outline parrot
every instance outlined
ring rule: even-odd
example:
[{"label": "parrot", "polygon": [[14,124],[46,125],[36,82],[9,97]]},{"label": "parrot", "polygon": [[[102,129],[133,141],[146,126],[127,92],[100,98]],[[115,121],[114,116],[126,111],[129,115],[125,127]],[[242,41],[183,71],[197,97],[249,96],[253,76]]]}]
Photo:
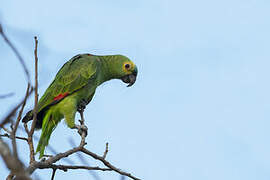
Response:
[{"label": "parrot", "polygon": [[[90,54],[79,54],[73,57],[62,66],[56,75],[54,79],[38,102],[37,105],[37,119],[35,129],[42,129],[41,135],[37,146],[36,153],[39,153],[39,159],[44,156],[44,151],[49,142],[50,137],[59,122],[63,119],[69,128],[74,129],[79,127],[75,123],[75,115],[79,108],[84,107],[91,102],[92,99],[98,86],[107,81],[114,79],[119,79],[126,83],[128,88],[135,83],[138,71],[137,66],[127,57],[123,55],[107,55],[103,56]],[[33,119],[33,109],[32,111],[27,112],[22,121],[25,123]]]}]

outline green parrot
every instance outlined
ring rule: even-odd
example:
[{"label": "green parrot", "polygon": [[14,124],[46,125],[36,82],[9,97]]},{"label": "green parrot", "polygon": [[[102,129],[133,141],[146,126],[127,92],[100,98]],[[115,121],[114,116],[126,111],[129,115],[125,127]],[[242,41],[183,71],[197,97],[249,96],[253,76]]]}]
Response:
[{"label": "green parrot", "polygon": [[[38,112],[37,116],[36,129],[42,128],[42,132],[38,144],[36,151],[40,153],[39,159],[44,155],[45,148],[48,144],[51,134],[59,122],[64,118],[66,123],[69,128],[79,128],[75,123],[75,114],[81,106],[84,107],[91,101],[95,93],[97,87],[103,83],[112,79],[121,79],[124,83],[128,83],[128,87],[132,86],[135,83],[138,71],[136,65],[128,58],[122,55],[116,55],[100,56],[88,54],[80,54],[75,56],[66,62],[58,72],[55,78],[38,102],[37,106]],[[33,110],[30,110],[25,116],[22,121],[27,122],[33,119]]]}]

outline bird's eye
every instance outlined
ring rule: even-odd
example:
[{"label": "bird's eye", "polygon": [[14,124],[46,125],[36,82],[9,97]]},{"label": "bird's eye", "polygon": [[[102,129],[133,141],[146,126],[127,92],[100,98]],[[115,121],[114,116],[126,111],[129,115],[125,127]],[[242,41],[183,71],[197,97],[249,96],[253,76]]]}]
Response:
[{"label": "bird's eye", "polygon": [[130,64],[125,64],[125,68],[128,69],[130,68]]}]

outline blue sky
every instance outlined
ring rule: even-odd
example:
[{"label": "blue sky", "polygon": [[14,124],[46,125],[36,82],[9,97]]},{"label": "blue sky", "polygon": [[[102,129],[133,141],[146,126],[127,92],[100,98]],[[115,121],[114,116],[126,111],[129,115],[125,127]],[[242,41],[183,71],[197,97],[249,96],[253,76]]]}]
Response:
[{"label": "blue sky", "polygon": [[[40,2],[32,1],[3,1],[0,7],[0,19],[4,26],[7,34],[16,45],[27,61],[27,65],[33,74],[33,36],[37,35],[40,43],[39,54],[40,61],[39,66],[40,95],[44,92],[60,67],[70,58],[78,53],[109,54],[125,54],[137,64],[139,71],[137,82],[133,87],[127,89],[122,82],[115,80],[106,83],[99,87],[93,100],[86,110],[86,117],[89,130],[88,140],[88,148],[97,153],[103,153],[106,141],[110,148],[108,159],[118,167],[131,172],[143,179],[227,180],[250,179],[270,179],[270,161],[269,124],[270,114],[269,77],[270,55],[269,51],[270,41],[270,2],[263,0],[228,0],[224,1],[204,0],[178,1],[174,0],[136,1],[117,0],[113,1],[52,1]],[[25,77],[17,59],[1,39],[0,44],[1,69],[0,73],[1,81],[0,94],[14,91],[15,97],[0,101],[1,117],[22,97],[26,88]],[[79,141],[77,134],[61,123],[54,132],[50,142],[52,146],[60,152],[70,148],[69,138],[73,137],[74,141]],[[85,171],[63,172],[57,171],[56,179],[73,179],[79,175],[83,179],[93,178]],[[118,174],[107,172],[97,174],[102,180],[118,179]],[[36,171],[40,179],[48,179],[52,171]],[[22,160],[27,150],[24,144],[20,143],[20,149]],[[27,109],[32,108],[33,99],[28,102]],[[0,177],[8,175],[6,170],[0,172]],[[1,160],[0,168],[5,169]],[[89,159],[90,164],[95,162]]]}]

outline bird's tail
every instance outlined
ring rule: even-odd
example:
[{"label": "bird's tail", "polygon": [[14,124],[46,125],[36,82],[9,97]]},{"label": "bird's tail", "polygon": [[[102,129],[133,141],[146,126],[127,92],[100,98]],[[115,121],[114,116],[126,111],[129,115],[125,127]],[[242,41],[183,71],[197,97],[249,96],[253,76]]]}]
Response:
[{"label": "bird's tail", "polygon": [[59,121],[58,119],[53,118],[52,111],[50,108],[46,113],[43,119],[42,126],[42,130],[41,137],[40,137],[36,151],[36,153],[40,153],[39,159],[43,157],[45,148],[48,144],[50,137],[53,131],[57,125]]}]

